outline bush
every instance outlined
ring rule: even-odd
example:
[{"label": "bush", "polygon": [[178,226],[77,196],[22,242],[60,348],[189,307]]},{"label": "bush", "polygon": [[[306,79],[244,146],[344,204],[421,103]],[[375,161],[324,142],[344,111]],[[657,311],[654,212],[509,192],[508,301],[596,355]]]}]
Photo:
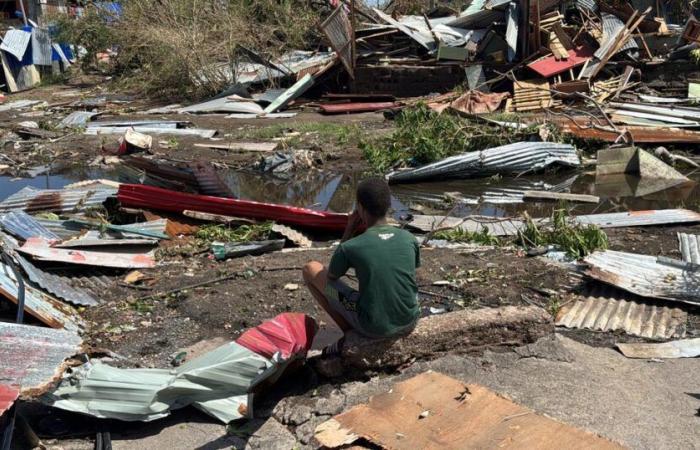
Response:
[{"label": "bush", "polygon": [[552,215],[550,224],[546,227],[540,227],[527,215],[526,220],[526,227],[520,234],[521,243],[526,247],[537,246],[556,245],[569,256],[575,258],[581,258],[597,250],[604,250],[608,248],[608,239],[606,234],[596,226],[592,225],[584,226],[571,221],[565,209],[557,209]]},{"label": "bush", "polygon": [[416,166],[434,162],[460,153],[482,150],[528,139],[537,135],[537,128],[518,130],[485,124],[446,113],[439,114],[430,109],[427,105],[420,103],[416,106],[402,110],[396,121],[396,131],[388,138],[361,144],[364,157],[375,171],[382,173],[403,166]]},{"label": "bush", "polygon": [[57,32],[56,41],[81,46],[87,51],[81,60],[82,69],[97,68],[97,54],[114,46],[117,42],[116,30],[112,27],[111,23],[115,18],[108,12],[89,4],[81,17],[75,19],[63,14],[57,15],[49,19],[56,27]]},{"label": "bush", "polygon": [[184,0],[140,0],[122,2],[122,16],[116,20],[94,6],[86,8],[85,18],[74,20],[65,17],[53,19],[62,31],[61,35],[69,42],[87,47],[89,55],[113,46],[118,50],[113,69],[126,85],[148,95],[167,98],[201,98],[217,94],[229,87],[239,59],[238,48],[244,47],[266,58],[274,58],[291,49],[308,49],[318,42],[315,26],[322,16],[311,3],[298,0],[230,0],[208,1]]}]

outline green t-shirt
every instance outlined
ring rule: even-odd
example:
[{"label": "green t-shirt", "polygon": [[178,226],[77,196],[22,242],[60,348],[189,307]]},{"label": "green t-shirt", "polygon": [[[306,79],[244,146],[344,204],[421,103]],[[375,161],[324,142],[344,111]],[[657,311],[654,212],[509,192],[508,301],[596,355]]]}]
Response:
[{"label": "green t-shirt", "polygon": [[420,257],[419,246],[414,236],[409,232],[387,225],[370,227],[362,234],[339,245],[332,258],[329,267],[329,273],[337,278],[343,276],[349,268],[354,268],[359,281],[359,297],[357,308],[360,323],[364,330],[379,336],[388,336],[398,333],[413,323],[420,316],[417,299],[416,268],[420,266]]}]

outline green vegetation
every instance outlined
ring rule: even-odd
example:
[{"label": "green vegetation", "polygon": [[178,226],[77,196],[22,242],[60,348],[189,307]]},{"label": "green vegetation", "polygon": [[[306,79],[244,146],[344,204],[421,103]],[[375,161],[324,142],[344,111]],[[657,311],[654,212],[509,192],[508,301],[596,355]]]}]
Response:
[{"label": "green vegetation", "polygon": [[387,138],[374,140],[361,143],[364,157],[375,171],[382,173],[401,166],[416,166],[429,163],[464,152],[476,151],[524,140],[537,134],[537,128],[533,127],[521,130],[493,126],[446,113],[438,114],[422,103],[415,107],[404,109],[396,120],[396,131]]},{"label": "green vegetation", "polygon": [[234,133],[235,139],[254,139],[261,140],[282,139],[287,146],[296,147],[309,141],[315,141],[319,144],[333,144],[340,147],[358,143],[360,138],[361,132],[360,128],[354,124],[344,124],[328,122],[298,122],[300,123],[282,125],[278,124],[261,128],[244,129]]},{"label": "green vegetation", "polygon": [[229,227],[222,225],[206,225],[201,227],[195,236],[199,245],[207,246],[212,242],[244,242],[262,240],[268,239],[272,231],[273,222],[266,222],[262,224],[248,225],[243,225],[235,227]]},{"label": "green vegetation", "polygon": [[597,227],[593,225],[584,226],[571,221],[565,209],[558,209],[552,214],[551,222],[544,226],[536,224],[530,217],[526,215],[526,227],[519,235],[521,244],[526,247],[533,247],[551,245],[556,245],[569,256],[575,258],[581,258],[597,250],[607,249],[608,245],[607,235]]},{"label": "green vegetation", "polygon": [[472,232],[458,228],[454,229],[436,232],[433,236],[436,239],[443,239],[452,242],[459,242],[472,243],[484,245],[499,245],[500,241],[497,237],[490,234],[488,228],[483,227],[481,231],[476,232]]},{"label": "green vegetation", "polygon": [[82,69],[98,68],[97,54],[114,46],[118,40],[118,31],[109,24],[114,18],[108,12],[89,3],[85,8],[83,13],[80,17],[76,18],[61,14],[51,18],[57,30],[57,41],[81,46],[85,48],[86,54],[81,60]]}]

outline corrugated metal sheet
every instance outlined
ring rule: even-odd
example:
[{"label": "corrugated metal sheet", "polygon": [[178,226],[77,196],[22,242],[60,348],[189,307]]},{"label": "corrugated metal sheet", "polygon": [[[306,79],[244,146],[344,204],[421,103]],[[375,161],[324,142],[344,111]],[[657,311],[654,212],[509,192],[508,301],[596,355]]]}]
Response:
[{"label": "corrugated metal sheet", "polygon": [[111,367],[96,361],[75,370],[71,379],[63,382],[59,388],[43,399],[52,406],[58,408],[102,418],[111,418],[126,421],[150,421],[167,416],[172,411],[191,404],[225,423],[244,417],[251,417],[253,412],[251,388],[260,380],[273,374],[277,368],[272,362],[236,343],[232,342],[187,363],[176,369],[123,369]]},{"label": "corrugated metal sheet", "polygon": [[144,185],[120,185],[118,199],[123,206],[129,207],[144,208],[181,213],[185,210],[190,210],[239,217],[278,221],[285,224],[330,231],[343,231],[347,223],[347,214],[342,214],[316,211],[291,206],[215,197],[196,195],[166,190]]},{"label": "corrugated metal sheet", "polygon": [[273,113],[282,108],[301,95],[313,85],[315,81],[314,77],[310,74],[307,74],[300,79],[279,96],[264,109],[264,113]]},{"label": "corrugated metal sheet", "polygon": [[350,103],[324,104],[318,106],[323,114],[339,114],[350,113],[371,112],[394,108],[399,106],[399,103],[393,102],[354,102]]},{"label": "corrugated metal sheet", "polygon": [[232,101],[224,97],[192,105],[178,109],[177,112],[181,114],[186,113],[236,113],[259,114],[263,114],[263,107],[252,101]]},{"label": "corrugated metal sheet", "polygon": [[413,182],[438,178],[465,178],[479,176],[488,176],[498,172],[506,174],[538,171],[552,165],[563,165],[575,167],[580,166],[580,160],[573,146],[566,144],[539,142],[521,142],[475,152],[470,152],[455,156],[414,169],[390,173],[387,178],[390,183]]},{"label": "corrugated metal sheet", "polygon": [[598,5],[596,0],[576,0],[576,4],[579,9],[586,9],[592,12],[597,12],[598,10]]},{"label": "corrugated metal sheet", "polygon": [[4,230],[21,239],[25,240],[31,237],[42,237],[49,240],[59,240],[59,236],[44,227],[31,216],[21,210],[14,210],[0,215],[0,224]]},{"label": "corrugated metal sheet", "polygon": [[488,10],[478,10],[480,11],[471,12],[464,14],[446,23],[446,25],[459,28],[468,29],[478,29],[487,28],[491,26],[496,22],[502,21],[504,17],[504,11]]},{"label": "corrugated metal sheet", "polygon": [[35,221],[50,232],[58,236],[60,240],[69,239],[78,236],[84,228],[74,222],[67,220],[54,220],[38,218],[35,217]]},{"label": "corrugated metal sheet", "polygon": [[52,44],[48,29],[33,27],[31,33],[32,55],[32,60],[34,65],[51,66],[52,64]]},{"label": "corrugated metal sheet", "polygon": [[[599,214],[575,216],[571,219],[583,225],[595,225],[601,228],[615,228],[700,222],[700,214],[693,211],[680,210],[660,210]],[[414,215],[409,223],[410,226],[424,232],[430,232],[438,223],[442,222],[440,228],[450,228],[459,227],[469,231],[480,231],[484,225],[497,236],[510,236],[517,235],[518,231],[526,225],[522,220],[515,218],[484,216],[470,216],[466,218],[437,216],[421,215]],[[546,225],[549,220],[548,218],[534,218],[533,221],[541,225]]]},{"label": "corrugated metal sheet", "polygon": [[631,335],[655,339],[683,338],[686,334],[687,312],[680,309],[657,305],[610,286],[597,283],[587,294],[584,298],[564,307],[559,311],[555,324],[566,328],[585,329],[604,332],[623,331]]},{"label": "corrugated metal sheet", "polygon": [[82,339],[74,333],[63,330],[57,330],[41,327],[0,322],[0,379],[5,384],[20,386],[21,395],[32,397],[40,395],[48,390],[59,379],[66,367],[65,360],[81,351]]},{"label": "corrugated metal sheet", "polygon": [[[603,13],[602,15],[603,29],[603,43],[595,55],[597,58],[602,59],[619,38],[620,33],[624,30],[625,24],[616,16],[611,14]],[[618,52],[622,52],[630,50],[635,50],[639,48],[634,38],[630,38],[620,49]]]},{"label": "corrugated metal sheet", "polygon": [[435,42],[431,35],[427,35],[416,30],[392,18],[391,16],[376,8],[372,8],[375,14],[383,21],[395,27],[399,30],[413,39],[426,49],[431,50],[435,48]]},{"label": "corrugated metal sheet", "polygon": [[[137,126],[132,128],[133,130],[140,133],[149,134],[164,134],[184,136],[196,136],[204,138],[210,138],[216,136],[217,130],[190,128],[162,128],[150,126]],[[90,135],[113,134],[123,134],[125,131],[125,127],[105,127],[91,126],[86,128],[84,134]]]},{"label": "corrugated metal sheet", "polygon": [[41,261],[50,261],[92,266],[129,269],[130,268],[151,268],[155,266],[155,260],[150,254],[144,253],[126,253],[118,251],[111,252],[106,249],[99,251],[83,251],[51,247],[49,242],[41,238],[30,238],[16,251],[30,255],[35,259]]},{"label": "corrugated metal sheet", "polygon": [[177,128],[181,125],[188,125],[187,121],[165,120],[115,120],[113,121],[107,121],[93,122],[86,125],[90,128],[93,127],[142,127],[165,128]]},{"label": "corrugated metal sheet", "polygon": [[[62,328],[75,333],[81,330],[84,324],[77,311],[68,305],[45,293],[25,284],[25,311],[47,325],[53,328]],[[0,262],[0,294],[16,304],[17,302],[17,285],[12,271],[5,265]]]},{"label": "corrugated metal sheet", "polygon": [[42,101],[38,100],[17,100],[9,102],[4,104],[0,105],[0,112],[8,111],[12,110],[17,109],[27,108],[42,103]]},{"label": "corrugated metal sheet", "polygon": [[29,213],[44,212],[64,213],[80,211],[89,208],[100,207],[106,199],[115,195],[117,190],[113,188],[103,187],[92,189],[46,190],[37,189],[32,187],[26,187],[12,195],[0,203],[0,212],[7,212],[14,209],[18,209],[23,210]]},{"label": "corrugated metal sheet", "polygon": [[248,330],[239,337],[236,342],[257,354],[269,359],[274,358],[276,354],[283,359],[290,359],[307,353],[310,348],[317,329],[316,322],[310,317],[301,313],[283,313],[268,321]]},{"label": "corrugated metal sheet", "polygon": [[634,103],[611,102],[607,105],[619,112],[624,110],[652,114],[659,116],[655,118],[660,121],[662,117],[666,117],[677,118],[696,121],[700,120],[700,108],[696,108],[681,106],[664,106],[644,104]]},{"label": "corrugated metal sheet", "polygon": [[579,223],[584,225],[589,224],[595,225],[601,228],[614,228],[638,226],[650,226],[671,224],[692,223],[700,222],[700,213],[694,211],[682,209],[669,209],[667,210],[657,210],[635,211],[616,213],[585,215],[576,216],[575,220]]},{"label": "corrugated metal sheet", "polygon": [[68,283],[63,278],[52,273],[39,268],[22,256],[18,254],[16,258],[18,262],[30,280],[46,291],[72,304],[82,306],[94,306],[98,304],[98,300],[89,293],[81,289],[76,289]]},{"label": "corrugated metal sheet", "polygon": [[12,386],[5,384],[0,384],[0,419],[4,414],[4,413],[12,407],[19,396],[20,393],[18,387]]},{"label": "corrugated metal sheet", "polygon": [[679,260],[677,265],[659,262],[657,258],[652,256],[615,251],[605,251],[592,253],[583,260],[590,267],[585,273],[591,277],[641,296],[700,305],[700,272],[691,271],[681,267],[685,263]]},{"label": "corrugated metal sheet", "polygon": [[58,126],[59,129],[68,128],[82,128],[86,127],[88,122],[95,116],[99,115],[100,113],[88,111],[74,111],[64,118]]},{"label": "corrugated metal sheet", "polygon": [[584,63],[592,58],[594,52],[586,46],[582,46],[568,51],[568,58],[564,59],[558,59],[554,56],[545,57],[527,65],[531,69],[546,78],[548,78],[565,72]]},{"label": "corrugated metal sheet", "polygon": [[684,261],[689,262],[696,264],[700,264],[700,235],[693,235],[682,233],[678,233],[679,244],[679,248],[681,252]]},{"label": "corrugated metal sheet", "polygon": [[5,34],[0,45],[0,49],[9,53],[16,57],[20,61],[22,60],[25,54],[31,40],[31,33],[17,29],[10,29]]},{"label": "corrugated metal sheet", "polygon": [[192,170],[199,184],[199,191],[203,194],[217,197],[234,198],[235,196],[229,187],[223,181],[219,176],[217,172],[211,164],[203,161],[197,161],[189,164],[189,166]]},{"label": "corrugated metal sheet", "polygon": [[687,358],[692,358],[700,356],[700,338],[699,338],[660,343],[648,343],[616,344],[620,351],[628,358],[640,358],[644,359],[659,358],[664,359]]},{"label": "corrugated metal sheet", "polygon": [[319,27],[325,34],[334,50],[350,75],[353,76],[354,70],[354,58],[352,52],[352,40],[354,35],[351,22],[345,10],[346,6],[341,3],[339,5]]},{"label": "corrugated metal sheet", "polygon": [[132,234],[128,236],[118,232],[103,232],[96,230],[88,230],[76,238],[52,245],[57,248],[71,248],[92,247],[115,246],[150,246],[157,245],[160,239],[136,234]]}]

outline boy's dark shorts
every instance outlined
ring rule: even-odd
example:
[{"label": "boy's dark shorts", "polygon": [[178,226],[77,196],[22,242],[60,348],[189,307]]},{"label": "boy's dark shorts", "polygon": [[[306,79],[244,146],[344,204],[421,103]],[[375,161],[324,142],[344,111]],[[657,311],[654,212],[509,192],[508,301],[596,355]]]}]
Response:
[{"label": "boy's dark shorts", "polygon": [[[393,336],[383,336],[374,334],[364,329],[360,322],[357,310],[357,304],[360,294],[358,291],[339,280],[328,280],[326,286],[324,293],[332,309],[343,317],[351,327],[365,336],[374,339],[388,338]],[[412,331],[415,326],[415,322],[400,332],[395,335],[397,336],[406,335]]]}]

